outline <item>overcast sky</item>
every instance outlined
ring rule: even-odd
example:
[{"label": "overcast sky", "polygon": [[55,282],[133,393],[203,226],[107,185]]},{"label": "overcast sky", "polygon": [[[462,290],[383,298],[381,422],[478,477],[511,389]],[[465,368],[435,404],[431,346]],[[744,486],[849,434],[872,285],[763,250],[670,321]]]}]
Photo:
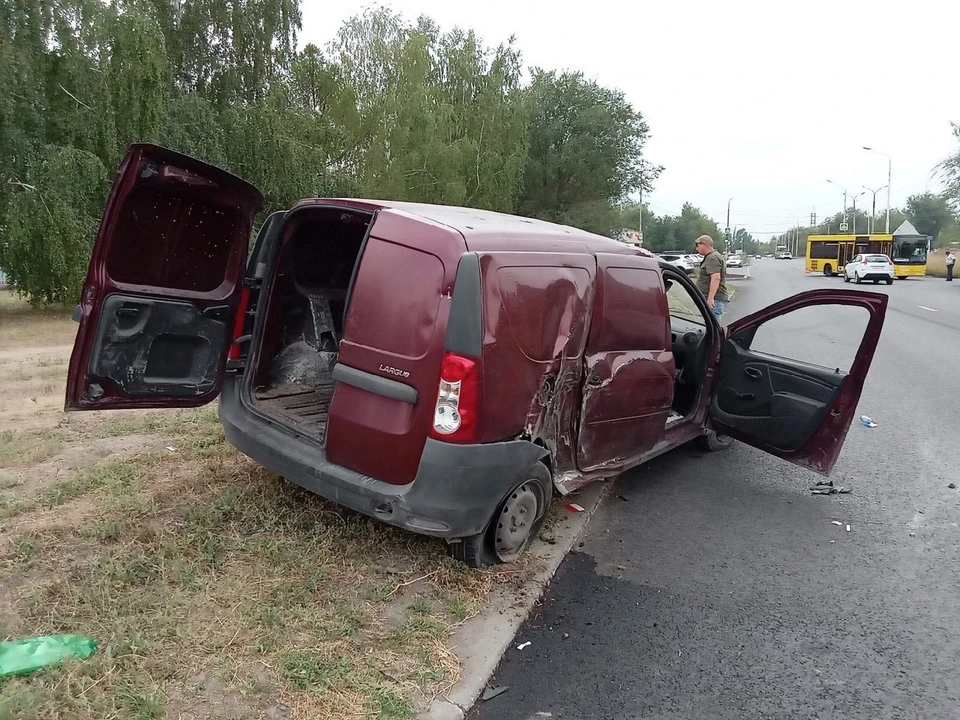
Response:
[{"label": "overcast sky", "polygon": [[[455,26],[474,29],[492,46],[515,34],[527,66],[579,70],[604,85],[621,89],[651,125],[647,159],[666,167],[648,201],[655,213],[676,213],[689,200],[724,224],[728,197],[732,197],[731,224],[758,234],[779,232],[799,219],[805,225],[814,206],[819,217],[842,210],[842,190],[826,183],[827,177],[853,191],[886,185],[887,159],[861,149],[866,144],[893,156],[892,204],[901,205],[909,194],[940,189],[930,170],[955,147],[949,121],[960,122],[960,4],[954,0],[914,0],[894,3],[857,0],[809,0],[786,3],[775,0],[660,1],[563,3],[522,0],[394,0],[384,3],[412,22],[420,14],[430,15],[445,31]],[[345,19],[372,4],[363,0],[304,0],[301,42],[325,46]],[[877,194],[877,208],[886,207],[886,191]],[[871,202],[869,193],[858,200],[858,206]]]}]

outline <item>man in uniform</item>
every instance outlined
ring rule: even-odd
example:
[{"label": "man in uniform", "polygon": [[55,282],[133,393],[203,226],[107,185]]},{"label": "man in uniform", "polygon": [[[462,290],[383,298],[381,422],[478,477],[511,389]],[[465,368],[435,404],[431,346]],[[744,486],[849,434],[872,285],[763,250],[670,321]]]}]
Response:
[{"label": "man in uniform", "polygon": [[729,302],[729,294],[725,284],[726,270],[724,259],[714,247],[713,240],[709,235],[702,235],[696,241],[696,250],[703,257],[697,277],[697,285],[706,298],[708,306],[718,321],[719,321]]}]

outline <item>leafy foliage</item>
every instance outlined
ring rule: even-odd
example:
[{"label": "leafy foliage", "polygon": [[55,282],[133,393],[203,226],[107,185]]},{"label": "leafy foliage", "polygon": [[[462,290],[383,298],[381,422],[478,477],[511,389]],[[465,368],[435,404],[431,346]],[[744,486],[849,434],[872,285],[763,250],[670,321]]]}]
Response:
[{"label": "leafy foliage", "polygon": [[14,286],[28,290],[33,304],[66,303],[74,301],[79,297],[107,183],[107,172],[98,158],[89,152],[70,148],[51,146],[46,151],[36,173],[36,186],[22,185],[9,201],[7,231],[0,249],[0,259]]},{"label": "leafy foliage", "polygon": [[[348,20],[325,51],[313,45],[295,48],[301,21],[299,0],[115,0],[107,4],[99,0],[0,0],[0,189],[0,227],[5,227],[0,263],[20,290],[38,303],[75,301],[109,185],[106,179],[131,142],[156,142],[225,168],[262,188],[268,211],[288,206],[303,196],[360,196],[465,205],[544,218],[615,236],[621,229],[622,204],[635,192],[648,189],[659,172],[642,157],[648,126],[622,94],[577,74],[535,70],[530,85],[522,84],[522,58],[513,41],[489,48],[470,30],[441,31],[428,17],[411,24],[388,9],[370,9]],[[700,221],[684,210],[672,232],[686,236]]]}]

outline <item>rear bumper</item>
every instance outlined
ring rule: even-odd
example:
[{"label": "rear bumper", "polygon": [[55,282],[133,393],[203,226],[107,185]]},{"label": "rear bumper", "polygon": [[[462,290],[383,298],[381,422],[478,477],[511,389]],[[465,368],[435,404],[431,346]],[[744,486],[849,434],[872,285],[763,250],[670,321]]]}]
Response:
[{"label": "rear bumper", "polygon": [[227,440],[240,451],[272,471],[308,490],[348,508],[413,532],[449,539],[464,537],[481,533],[524,469],[547,454],[543,448],[525,440],[473,445],[454,445],[427,438],[415,480],[405,485],[390,484],[328,462],[323,451],[279,426],[263,419],[246,408],[241,401],[239,381],[229,376],[224,383],[219,405],[219,415]]},{"label": "rear bumper", "polygon": [[861,279],[866,280],[885,280],[883,281],[894,279],[894,274],[889,272],[869,272],[860,275]]}]

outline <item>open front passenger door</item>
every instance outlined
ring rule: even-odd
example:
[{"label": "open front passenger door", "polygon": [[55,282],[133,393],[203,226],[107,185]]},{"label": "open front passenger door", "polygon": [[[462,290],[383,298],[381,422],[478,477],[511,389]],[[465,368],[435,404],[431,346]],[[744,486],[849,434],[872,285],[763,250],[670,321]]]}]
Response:
[{"label": "open front passenger door", "polygon": [[152,145],[132,145],[119,169],[101,220],[78,310],[80,325],[69,366],[65,410],[199,406],[212,400],[219,394],[240,294],[253,218],[263,205],[263,197],[255,187],[224,171],[175,152]]},{"label": "open front passenger door", "polygon": [[[826,475],[835,465],[854,415],[880,335],[888,300],[887,295],[846,290],[815,290],[798,294],[764,309],[731,325],[721,355],[711,399],[710,420],[716,430],[776,456]],[[870,313],[862,339],[849,373],[776,356],[751,349],[757,330],[765,323],[799,309],[816,305],[839,305],[865,308]]]}]

